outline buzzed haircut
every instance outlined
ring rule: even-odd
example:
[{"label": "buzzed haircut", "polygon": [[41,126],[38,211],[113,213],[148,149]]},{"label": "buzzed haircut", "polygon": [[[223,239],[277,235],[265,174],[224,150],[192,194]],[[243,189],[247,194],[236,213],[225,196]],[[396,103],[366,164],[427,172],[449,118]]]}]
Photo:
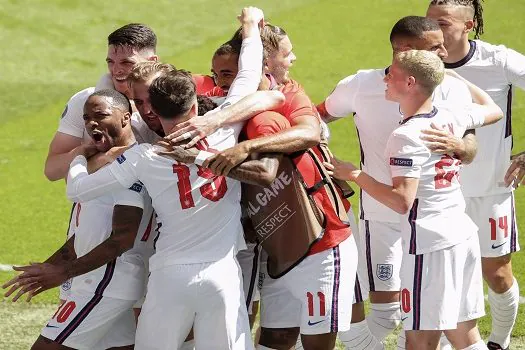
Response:
[{"label": "buzzed haircut", "polygon": [[176,67],[171,64],[167,63],[163,63],[152,61],[146,61],[136,64],[130,73],[127,78],[129,84],[137,82],[145,82],[155,75],[159,73],[168,73],[176,70]]},{"label": "buzzed haircut", "polygon": [[230,40],[224,43],[215,51],[214,56],[221,56],[233,54],[240,55],[241,47],[243,42],[235,39],[230,39]]},{"label": "buzzed haircut", "polygon": [[161,75],[154,79],[148,90],[152,107],[155,113],[165,119],[173,119],[188,112],[196,100],[196,87],[190,72],[183,70],[177,70]]},{"label": "buzzed haircut", "polygon": [[483,0],[431,0],[430,5],[438,5],[461,6],[466,7],[470,9],[472,13],[472,18],[474,21],[474,31],[475,33],[474,38],[477,39],[484,33],[483,20],[483,8],[482,4]]},{"label": "buzzed haircut", "polygon": [[430,95],[431,95],[436,87],[443,81],[445,73],[444,63],[442,61],[438,56],[431,52],[424,50],[409,50],[403,52],[397,53],[394,57],[395,62],[397,62],[400,68],[408,74],[414,77],[417,83]]},{"label": "buzzed haircut", "polygon": [[112,32],[108,37],[108,45],[119,46],[129,46],[139,51],[145,49],[151,49],[156,52],[157,38],[153,30],[146,25],[138,23],[130,23]]},{"label": "buzzed haircut", "polygon": [[128,98],[123,94],[113,89],[104,89],[95,92],[88,97],[97,96],[110,98],[112,99],[111,106],[114,108],[118,108],[131,114],[133,114],[131,104]]},{"label": "buzzed haircut", "polygon": [[428,31],[440,31],[441,29],[439,25],[435,20],[420,16],[407,16],[399,20],[393,27],[391,31],[390,38],[390,42],[393,43],[398,39],[403,38],[422,38],[424,33]]},{"label": "buzzed haircut", "polygon": [[197,95],[198,109],[198,115],[201,116],[214,109],[218,107],[217,103],[216,103],[208,97],[203,95]]}]

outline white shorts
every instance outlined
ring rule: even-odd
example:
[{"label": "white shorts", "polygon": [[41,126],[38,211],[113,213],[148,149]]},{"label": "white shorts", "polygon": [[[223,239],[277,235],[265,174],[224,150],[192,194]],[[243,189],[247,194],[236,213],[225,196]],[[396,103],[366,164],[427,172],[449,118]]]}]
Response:
[{"label": "white shorts", "polygon": [[261,249],[256,243],[246,243],[248,249],[240,250],[237,254],[237,259],[241,268],[244,294],[246,302],[246,305],[249,315],[252,311],[252,305],[254,301],[258,300],[259,293],[258,292],[258,284],[257,280],[259,275],[260,263],[260,255]]},{"label": "white shorts", "polygon": [[471,238],[457,245],[441,250],[419,255],[404,254],[401,275],[402,279],[401,302],[402,319],[405,330],[444,330],[457,328],[457,323],[480,318],[485,314],[481,260],[477,235],[473,234]]},{"label": "white shorts", "polygon": [[356,243],[358,252],[358,268],[356,274],[353,296],[353,300],[352,304],[359,303],[364,301],[368,299],[368,289],[363,287],[361,282],[366,280],[361,276],[362,273],[359,268],[359,264],[362,264],[363,259],[364,255],[363,255],[359,246],[358,242],[360,242],[360,234],[359,227],[355,219],[352,209],[350,209],[347,213],[349,219],[350,227]]},{"label": "white shorts", "polygon": [[240,350],[253,349],[247,312],[243,293],[240,269],[232,250],[226,257],[216,262],[168,266],[152,271],[149,278],[148,290],[138,323],[135,349],[139,350],[148,349],[179,349],[193,326],[196,349],[236,349]]},{"label": "white shorts", "polygon": [[359,259],[358,271],[362,292],[365,296],[369,291],[399,291],[401,285],[400,272],[403,255],[400,224],[365,220],[360,220],[358,241]]},{"label": "white shorts", "polygon": [[490,196],[465,198],[466,206],[466,212],[479,228],[478,232],[482,257],[498,257],[519,251],[518,234],[518,230],[516,220],[514,194],[512,192]]},{"label": "white shorts", "polygon": [[300,327],[301,334],[322,334],[348,330],[350,326],[354,282],[356,274],[357,260],[357,249],[352,235],[338,246],[316,254],[308,256],[288,273],[277,279],[270,278],[266,270],[266,259],[261,262],[261,274],[262,278],[260,323],[263,328],[287,328]]},{"label": "white shorts", "polygon": [[42,330],[41,335],[62,345],[76,349],[103,349],[133,345],[135,337],[135,320],[132,308],[134,301],[117,299],[91,294],[84,294],[76,292],[72,292],[67,299],[58,309]]}]

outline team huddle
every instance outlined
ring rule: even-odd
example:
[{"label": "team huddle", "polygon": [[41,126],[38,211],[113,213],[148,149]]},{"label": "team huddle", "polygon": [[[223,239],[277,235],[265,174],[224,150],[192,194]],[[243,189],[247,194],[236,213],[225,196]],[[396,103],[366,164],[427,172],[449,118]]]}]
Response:
[{"label": "team huddle", "polygon": [[[387,68],[361,70],[341,80],[324,100],[316,106],[299,83],[288,76],[296,58],[286,30],[265,21],[262,9],[245,7],[237,18],[241,27],[211,55],[211,76],[195,74],[161,61],[156,54],[157,37],[148,25],[132,23],[117,29],[108,36],[107,71],[96,84],[73,95],[66,106],[46,160],[45,174],[51,181],[66,179],[67,197],[73,202],[66,242],[44,262],[14,268],[21,273],[3,285],[14,300],[60,286],[60,304],[31,349],[334,349],[338,338],[348,350],[384,349],[384,339],[402,323],[397,345],[398,349],[508,349],[519,303],[519,287],[512,273],[511,254],[519,250],[513,191],[525,176],[525,153],[512,156],[511,104],[514,85],[525,90],[525,57],[514,50],[478,40],[483,31],[481,0],[431,0],[425,16],[406,16],[394,23],[390,35],[393,57]],[[361,153],[359,166],[341,160],[329,150],[329,123],[353,114]],[[488,300],[493,317],[491,334],[485,343],[475,324],[485,313],[483,279],[488,283]],[[357,222],[348,199],[354,193],[347,181],[360,188]],[[367,316],[363,303],[368,297],[370,304]],[[258,313],[260,328],[252,330]]]}]

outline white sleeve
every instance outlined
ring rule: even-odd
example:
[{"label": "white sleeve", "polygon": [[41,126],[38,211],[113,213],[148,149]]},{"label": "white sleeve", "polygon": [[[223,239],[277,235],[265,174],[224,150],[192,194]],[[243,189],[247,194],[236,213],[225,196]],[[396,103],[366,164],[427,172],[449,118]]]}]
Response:
[{"label": "white sleeve", "polygon": [[525,90],[525,56],[511,49],[507,49],[507,52],[505,66],[505,70],[507,77],[508,81],[512,84],[517,86]]},{"label": "white sleeve", "polygon": [[343,117],[355,112],[355,101],[359,88],[359,82],[358,75],[351,75],[340,81],[330,95],[325,99],[325,107],[327,112],[333,117]]},{"label": "white sleeve", "polygon": [[422,166],[430,157],[430,152],[427,147],[419,143],[404,135],[395,133],[390,136],[387,147],[389,159],[388,157],[392,178],[399,177],[420,178]]},{"label": "white sleeve", "polygon": [[115,205],[121,205],[138,207],[143,209],[144,205],[146,192],[143,184],[139,181],[133,184],[130,188],[119,191],[113,194],[115,203]]},{"label": "white sleeve", "polygon": [[71,163],[67,181],[67,197],[74,202],[83,202],[91,200],[107,193],[122,188],[130,188],[138,179],[136,173],[138,163],[140,159],[140,155],[134,150],[135,146],[125,152],[109,165],[99,170],[92,174],[88,174],[87,169],[87,159],[83,156],[77,156]]},{"label": "white sleeve", "polygon": [[225,101],[220,107],[221,109],[236,102],[246,96],[257,91],[261,79],[262,71],[263,48],[260,36],[251,36],[243,40],[238,62],[238,72],[229,90]]},{"label": "white sleeve", "polygon": [[83,113],[84,105],[89,95],[94,92],[94,88],[88,88],[83,90],[72,96],[66,105],[59,123],[58,131],[65,134],[80,138],[83,138],[85,130],[85,126],[83,118]]}]

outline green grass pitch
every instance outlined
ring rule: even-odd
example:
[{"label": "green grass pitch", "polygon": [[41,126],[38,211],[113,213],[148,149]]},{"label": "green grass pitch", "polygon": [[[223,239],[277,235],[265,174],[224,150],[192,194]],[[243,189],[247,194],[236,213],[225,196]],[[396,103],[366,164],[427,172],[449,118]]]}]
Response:
[{"label": "green grass pitch", "polygon": [[[391,27],[401,16],[425,13],[427,0],[285,0],[221,1],[203,0],[179,1],[159,0],[149,3],[137,0],[119,1],[40,0],[30,1],[0,0],[0,48],[3,55],[1,68],[0,101],[3,109],[0,118],[0,264],[23,264],[33,261],[42,261],[64,241],[69,210],[62,182],[49,183],[42,174],[48,144],[56,129],[59,118],[67,99],[78,90],[94,85],[105,71],[106,37],[114,29],[128,22],[144,22],[157,32],[159,53],[162,60],[194,72],[205,73],[209,71],[211,56],[218,45],[227,40],[237,26],[235,18],[241,7],[248,4],[262,7],[268,20],[283,27],[288,31],[298,59],[292,70],[293,77],[302,83],[314,102],[319,102],[329,93],[340,79],[360,69],[387,67],[391,58],[388,36]],[[56,290],[37,297],[29,306],[22,303],[13,305],[7,300],[0,301],[0,349],[26,349],[34,341],[44,322],[55,308]],[[525,25],[521,14],[525,13],[525,3],[521,0],[485,1],[485,41],[502,43],[525,54]],[[332,135],[331,147],[342,159],[358,161],[359,153],[351,117],[331,125]],[[525,94],[519,90],[514,100],[513,117],[515,135],[514,146],[516,152],[525,149]],[[513,349],[525,348],[525,308],[521,307],[514,333]],[[521,285],[525,286],[525,258],[519,253],[513,257],[514,270]],[[525,224],[525,189],[516,191],[518,218]],[[485,337],[490,326],[489,316],[481,320],[480,327]],[[8,279],[14,274],[0,271],[0,282]],[[525,232],[525,226],[520,225],[520,231]]]}]

